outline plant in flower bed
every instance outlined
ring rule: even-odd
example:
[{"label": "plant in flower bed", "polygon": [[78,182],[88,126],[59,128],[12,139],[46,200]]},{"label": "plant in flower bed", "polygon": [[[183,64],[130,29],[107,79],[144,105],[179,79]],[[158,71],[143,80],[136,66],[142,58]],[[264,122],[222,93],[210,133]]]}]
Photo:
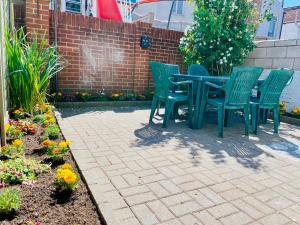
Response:
[{"label": "plant in flower bed", "polygon": [[22,223],[22,225],[42,225],[42,222],[39,220],[37,220],[31,217],[28,217],[25,223]]},{"label": "plant in flower bed", "polygon": [[76,97],[79,101],[83,101],[85,102],[91,100],[92,96],[91,93],[85,92],[76,92]]},{"label": "plant in flower bed", "polygon": [[293,107],[292,111],[292,115],[297,118],[300,118],[300,107]]},{"label": "plant in flower bed", "polygon": [[20,194],[19,190],[18,190],[14,188],[4,188],[1,190],[0,188],[0,215],[3,214],[10,214],[19,210],[21,201]]},{"label": "plant in flower bed", "polygon": [[18,139],[17,139],[12,142],[12,145],[7,145],[2,147],[0,152],[0,156],[3,156],[7,158],[15,158],[20,157],[24,155],[24,146],[22,140]]},{"label": "plant in flower bed", "polygon": [[53,124],[49,124],[51,125],[47,125],[49,126],[45,128],[45,136],[49,138],[50,140],[54,140],[58,138],[60,134],[60,130],[58,126],[59,125]]},{"label": "plant in flower bed", "polygon": [[52,99],[56,102],[59,102],[63,100],[63,94],[60,92],[55,92],[51,94]]},{"label": "plant in flower bed", "polygon": [[8,28],[5,34],[5,39],[9,76],[7,77],[8,83],[8,88],[10,99],[9,103],[11,108],[21,108],[30,114],[33,114],[34,108],[37,104],[43,105],[46,101],[46,95],[49,85],[49,80],[63,69],[61,56],[56,54],[57,52],[54,46],[48,46],[44,35],[41,39],[36,35],[32,37],[30,42],[27,42],[27,36],[22,27],[19,31],[13,30],[9,32]]},{"label": "plant in flower bed", "polygon": [[74,171],[71,165],[67,163],[66,163],[56,170],[56,184],[59,190],[65,191],[71,191],[78,187],[78,179],[77,175]]},{"label": "plant in flower bed", "polygon": [[68,141],[61,141],[57,146],[56,142],[52,141],[48,139],[48,140],[43,141],[43,145],[46,150],[48,156],[54,161],[62,161],[65,155],[69,150],[69,146],[71,143],[71,142],[67,140]]},{"label": "plant in flower bed", "polygon": [[24,119],[26,117],[26,113],[25,113],[24,109],[20,108],[18,109],[17,109],[11,112],[11,114],[12,118],[17,119]]},{"label": "plant in flower bed", "polygon": [[34,135],[36,132],[36,125],[28,121],[23,120],[19,120],[15,121],[16,120],[10,120],[8,124],[6,124],[6,133],[8,137],[13,139],[18,138],[20,138],[27,134],[32,135]]},{"label": "plant in flower bed", "polygon": [[49,166],[45,164],[42,164],[35,160],[22,157],[23,158],[17,158],[11,159],[4,161],[0,161],[0,179],[4,181],[4,183],[16,184],[20,184],[24,182],[24,181],[28,182],[32,181],[36,179],[38,175],[49,170]]}]

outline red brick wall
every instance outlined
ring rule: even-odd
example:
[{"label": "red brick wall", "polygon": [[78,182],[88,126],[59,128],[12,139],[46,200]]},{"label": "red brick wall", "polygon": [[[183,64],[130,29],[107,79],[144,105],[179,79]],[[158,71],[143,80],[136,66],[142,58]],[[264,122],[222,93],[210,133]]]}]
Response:
[{"label": "red brick wall", "polygon": [[[182,65],[182,59],[178,50],[179,40],[182,35],[181,32],[152,28],[150,24],[138,22],[133,24],[127,23],[121,23],[69,13],[59,13],[58,18],[58,47],[59,53],[63,55],[68,62],[68,66],[60,73],[58,81],[58,86],[61,91],[66,92],[86,91],[95,92],[104,89],[109,92],[131,90],[142,93],[153,85],[148,64],[149,60],[156,60],[167,63],[174,63]],[[149,35],[152,39],[152,46],[148,49],[141,49],[139,45],[141,35]],[[50,39],[53,39],[54,29],[52,25],[50,27]],[[53,16],[51,11],[50,16],[50,25],[53,24]]]},{"label": "red brick wall", "polygon": [[300,8],[294,8],[286,10],[285,9],[284,18],[284,23],[294,23],[296,19],[296,15],[298,14],[298,17],[297,22],[300,22]]},{"label": "red brick wall", "polygon": [[49,39],[49,0],[26,0],[25,12],[25,16],[26,30],[32,35],[38,34],[39,38],[41,35],[45,35],[46,40],[48,41]]}]

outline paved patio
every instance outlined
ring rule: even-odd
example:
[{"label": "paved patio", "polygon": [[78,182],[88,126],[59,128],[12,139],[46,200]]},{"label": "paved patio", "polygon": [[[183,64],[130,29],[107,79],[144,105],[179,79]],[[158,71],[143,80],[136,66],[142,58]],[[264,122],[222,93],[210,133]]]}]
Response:
[{"label": "paved patio", "polygon": [[251,135],[247,137],[243,136],[243,123],[235,122],[231,128],[225,128],[225,139],[217,138],[217,126],[211,119],[202,130],[192,130],[183,122],[171,123],[168,129],[161,129],[162,120],[155,120],[155,125],[148,125],[149,110],[136,108],[101,110],[91,109],[64,109],[57,112],[58,121],[66,138],[73,141],[71,150],[108,225],[221,225],[260,224],[267,225],[300,224],[300,128],[282,123],[280,129],[280,135],[273,135],[272,123],[262,127],[258,136]]}]

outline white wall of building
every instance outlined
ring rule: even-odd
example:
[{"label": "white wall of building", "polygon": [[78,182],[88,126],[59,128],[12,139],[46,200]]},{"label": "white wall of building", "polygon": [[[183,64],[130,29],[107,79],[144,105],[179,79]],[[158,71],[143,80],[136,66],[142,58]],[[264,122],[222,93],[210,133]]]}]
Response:
[{"label": "white wall of building", "polygon": [[283,24],[282,31],[281,39],[285,40],[294,39],[300,39],[300,22],[297,23],[299,24],[295,23],[289,23]]},{"label": "white wall of building", "polygon": [[[258,26],[257,33],[257,37],[267,39],[279,39],[280,37],[281,26],[283,19],[283,11],[282,4],[280,1],[276,0],[273,5],[271,10],[273,15],[277,20],[275,24],[274,36],[268,36],[269,29],[271,22],[266,20]],[[263,5],[261,9],[261,14],[263,14],[265,10],[265,8]],[[270,1],[272,0],[268,0]]]}]

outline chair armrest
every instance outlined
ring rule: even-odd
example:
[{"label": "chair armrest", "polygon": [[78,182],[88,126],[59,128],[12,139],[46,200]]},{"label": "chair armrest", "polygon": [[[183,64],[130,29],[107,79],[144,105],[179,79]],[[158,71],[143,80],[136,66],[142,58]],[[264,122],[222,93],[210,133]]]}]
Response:
[{"label": "chair armrest", "polygon": [[169,82],[173,85],[189,84],[190,84],[194,83],[190,80],[178,81],[173,81],[173,79],[171,76],[169,79]]},{"label": "chair armrest", "polygon": [[224,90],[224,87],[210,82],[205,82],[205,86],[206,85],[210,87],[212,87],[216,89]]}]

